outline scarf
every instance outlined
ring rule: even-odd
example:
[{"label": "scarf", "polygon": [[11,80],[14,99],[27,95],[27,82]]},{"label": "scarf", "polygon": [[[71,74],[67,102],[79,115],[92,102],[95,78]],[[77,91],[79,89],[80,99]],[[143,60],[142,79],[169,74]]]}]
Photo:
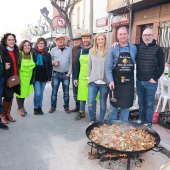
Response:
[{"label": "scarf", "polygon": [[14,50],[14,46],[13,48],[6,46],[7,50],[9,51],[13,51]]},{"label": "scarf", "polygon": [[36,50],[36,51],[41,54],[44,54],[45,52],[45,48],[41,50],[40,51],[37,47]]},{"label": "scarf", "polygon": [[36,66],[42,66],[43,68],[43,58],[42,54],[39,54],[37,55]]},{"label": "scarf", "polygon": [[44,67],[43,66],[43,58],[42,54],[46,53],[45,52],[45,48],[41,50],[40,51],[37,47],[36,50],[38,53],[36,62],[36,66]]}]

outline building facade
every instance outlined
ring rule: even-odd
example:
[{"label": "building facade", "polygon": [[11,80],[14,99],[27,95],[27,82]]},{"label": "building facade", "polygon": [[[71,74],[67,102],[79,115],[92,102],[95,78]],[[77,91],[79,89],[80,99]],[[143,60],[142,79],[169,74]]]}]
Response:
[{"label": "building facade", "polygon": [[[107,20],[108,16],[107,9],[107,0],[102,0],[102,2],[97,0],[93,0],[93,33],[95,34],[99,32],[107,32],[108,27],[107,26]],[[90,19],[90,0],[85,0],[85,13],[84,24],[84,28],[88,30],[89,33],[90,30],[90,21],[89,23]]]},{"label": "building facade", "polygon": [[113,0],[108,0],[108,2],[107,11],[112,14],[112,19],[111,23],[112,27],[112,40],[116,42],[116,37],[117,29],[118,27],[123,26],[130,27],[131,42],[134,43],[141,43],[142,41],[142,33],[145,28],[149,27],[153,29],[154,39],[157,40],[157,44],[159,44],[163,49],[165,53],[166,59],[166,61],[170,60],[170,12],[169,14],[170,8],[170,2],[166,0],[154,0],[156,1],[148,0],[134,0],[133,3],[129,3],[128,4],[129,0],[126,1],[126,4],[124,0],[119,0],[111,1]]},{"label": "building facade", "polygon": [[85,13],[85,0],[79,0],[75,5],[71,16],[71,20],[72,28],[73,30],[80,29],[84,29],[84,21],[85,15],[84,17]]}]

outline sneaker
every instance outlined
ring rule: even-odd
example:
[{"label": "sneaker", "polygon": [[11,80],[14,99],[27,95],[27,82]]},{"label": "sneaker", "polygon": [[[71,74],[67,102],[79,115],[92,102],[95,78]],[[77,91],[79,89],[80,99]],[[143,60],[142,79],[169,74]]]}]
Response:
[{"label": "sneaker", "polygon": [[25,115],[24,111],[21,109],[23,108],[19,109],[18,108],[17,113],[22,117],[26,116]]},{"label": "sneaker", "polygon": [[65,108],[65,112],[68,114],[72,113],[71,112],[68,108]]},{"label": "sneaker", "polygon": [[6,125],[2,123],[0,125],[0,129],[7,130],[10,128]]},{"label": "sneaker", "polygon": [[44,114],[41,107],[38,107],[38,113],[39,115],[43,115]]},{"label": "sneaker", "polygon": [[51,108],[48,113],[53,113],[56,109],[55,108]]},{"label": "sneaker", "polygon": [[83,111],[79,111],[76,117],[75,118],[75,119],[80,120],[81,118],[85,118],[85,113]]},{"label": "sneaker", "polygon": [[142,122],[139,118],[137,122],[138,124],[142,124],[143,122],[143,120]]},{"label": "sneaker", "polygon": [[88,126],[92,125],[94,122],[95,121],[90,121],[90,122]]},{"label": "sneaker", "polygon": [[150,123],[147,123],[143,124],[143,125],[149,128],[151,128],[151,124]]}]

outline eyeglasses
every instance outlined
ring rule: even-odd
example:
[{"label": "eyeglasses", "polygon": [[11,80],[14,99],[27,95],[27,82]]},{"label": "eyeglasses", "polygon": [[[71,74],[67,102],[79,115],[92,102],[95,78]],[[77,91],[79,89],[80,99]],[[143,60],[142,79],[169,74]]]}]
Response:
[{"label": "eyeglasses", "polygon": [[143,34],[144,37],[149,37],[153,36],[153,34]]},{"label": "eyeglasses", "polygon": [[37,44],[44,45],[44,43],[43,43],[39,43]]},{"label": "eyeglasses", "polygon": [[13,41],[14,43],[15,39],[7,39],[7,41]]}]

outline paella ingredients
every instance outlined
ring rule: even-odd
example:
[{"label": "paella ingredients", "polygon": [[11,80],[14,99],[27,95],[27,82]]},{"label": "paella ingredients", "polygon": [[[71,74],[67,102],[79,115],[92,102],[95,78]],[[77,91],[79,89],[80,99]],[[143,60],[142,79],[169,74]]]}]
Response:
[{"label": "paella ingredients", "polygon": [[90,132],[89,137],[95,143],[108,148],[123,151],[139,151],[149,149],[154,147],[156,143],[155,138],[151,135],[145,130],[133,126],[127,125],[117,125],[113,124],[111,125],[104,124],[104,125],[97,127],[96,127]]}]

